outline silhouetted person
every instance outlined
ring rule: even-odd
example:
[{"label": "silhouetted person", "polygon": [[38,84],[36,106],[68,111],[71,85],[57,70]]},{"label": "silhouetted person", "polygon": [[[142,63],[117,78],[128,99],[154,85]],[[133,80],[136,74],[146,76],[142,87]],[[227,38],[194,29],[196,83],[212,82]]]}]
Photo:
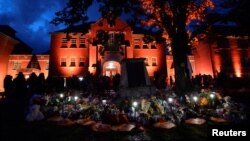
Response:
[{"label": "silhouetted person", "polygon": [[13,92],[13,85],[12,76],[10,75],[6,75],[4,79],[4,96],[7,100],[10,96],[11,98],[11,96]]},{"label": "silhouetted person", "polygon": [[170,76],[170,86],[173,87],[174,83],[172,76]]},{"label": "silhouetted person", "polygon": [[37,86],[37,92],[40,94],[44,95],[45,94],[46,84],[44,73],[40,73],[38,77],[37,84],[38,88]]},{"label": "silhouetted person", "polygon": [[38,79],[37,75],[33,72],[34,73],[31,73],[29,78],[27,80],[27,88],[29,91],[29,98],[35,93],[37,92],[37,88],[39,87],[38,84]]},{"label": "silhouetted person", "polygon": [[217,86],[220,88],[224,88],[225,86],[226,81],[227,77],[225,70],[222,69],[219,73],[218,75],[217,82]]},{"label": "silhouetted person", "polygon": [[115,92],[117,92],[119,88],[120,80],[120,74],[116,74],[113,78],[113,88]]},{"label": "silhouetted person", "polygon": [[14,94],[15,100],[14,107],[16,110],[15,114],[17,122],[18,121],[22,121],[24,120],[25,112],[27,108],[29,99],[28,100],[27,91],[26,81],[22,72],[19,72],[18,76],[13,80],[14,84]]}]

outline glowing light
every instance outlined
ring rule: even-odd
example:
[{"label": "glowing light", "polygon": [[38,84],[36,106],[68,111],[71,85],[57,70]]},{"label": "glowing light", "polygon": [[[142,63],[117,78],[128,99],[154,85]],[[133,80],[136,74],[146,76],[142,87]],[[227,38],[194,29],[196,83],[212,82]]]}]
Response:
[{"label": "glowing light", "polygon": [[196,96],[194,96],[193,99],[196,103],[198,101],[198,97]]},{"label": "glowing light", "polygon": [[171,103],[173,102],[173,98],[168,98],[168,102]]},{"label": "glowing light", "polygon": [[216,96],[213,94],[214,93],[210,94],[210,98],[212,99]]},{"label": "glowing light", "polygon": [[138,105],[138,104],[135,100],[133,103],[133,107],[137,107]]},{"label": "glowing light", "polygon": [[108,66],[105,68],[110,69],[114,69],[115,67],[113,62],[109,62]]},{"label": "glowing light", "polygon": [[59,95],[61,99],[62,98],[65,96],[62,94]]},{"label": "glowing light", "polygon": [[83,80],[83,77],[81,77],[77,78],[81,81]]},{"label": "glowing light", "polygon": [[107,102],[107,100],[103,99],[102,102],[105,106]]},{"label": "glowing light", "polygon": [[236,77],[241,77],[243,75],[239,72],[237,72],[235,73]]},{"label": "glowing light", "polygon": [[242,69],[241,62],[241,58],[240,53],[237,48],[237,45],[232,45],[231,48],[231,55],[234,71],[234,73],[236,77],[241,77],[242,74],[241,69]]},{"label": "glowing light", "polygon": [[75,96],[74,99],[76,102],[78,100],[78,96]]},{"label": "glowing light", "polygon": [[30,76],[29,75],[25,75],[25,79],[29,79]]}]

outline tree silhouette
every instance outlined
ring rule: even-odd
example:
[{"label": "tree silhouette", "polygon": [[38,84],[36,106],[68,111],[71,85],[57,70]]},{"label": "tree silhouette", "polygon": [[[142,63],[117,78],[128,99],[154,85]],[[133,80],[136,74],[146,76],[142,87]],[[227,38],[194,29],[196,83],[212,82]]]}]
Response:
[{"label": "tree silhouette", "polygon": [[[129,13],[130,23],[137,25],[139,24],[152,31],[156,31],[162,35],[157,37],[165,37],[165,43],[171,46],[174,64],[175,74],[175,80],[176,92],[182,96],[191,86],[188,65],[188,55],[191,53],[192,45],[198,38],[204,37],[202,33],[206,33],[210,26],[223,19],[223,17],[227,14],[219,12],[218,8],[225,8],[218,5],[211,0],[118,0],[75,0],[70,0],[65,8],[56,14],[57,17],[51,22],[55,24],[63,23],[69,26],[79,23],[81,21],[86,21],[88,7],[95,2],[99,3],[100,7],[99,11],[102,13],[103,17],[107,19],[110,24],[115,24],[115,19],[123,13]],[[233,0],[216,1],[220,5]],[[144,41],[149,41],[150,38],[146,37]],[[230,4],[226,6],[232,7],[236,5]]]}]

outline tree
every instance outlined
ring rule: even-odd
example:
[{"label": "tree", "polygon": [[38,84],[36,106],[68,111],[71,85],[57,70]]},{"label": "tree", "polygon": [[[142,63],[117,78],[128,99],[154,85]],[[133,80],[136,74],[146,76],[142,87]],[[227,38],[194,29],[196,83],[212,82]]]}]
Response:
[{"label": "tree", "polygon": [[[131,23],[137,24],[141,24],[142,26],[146,27],[152,31],[157,31],[162,35],[158,37],[164,36],[166,39],[166,43],[171,46],[174,64],[175,74],[175,80],[176,92],[182,96],[191,86],[188,65],[188,55],[191,53],[192,45],[202,33],[206,32],[208,28],[222,18],[214,12],[215,4],[212,0],[118,0],[96,0],[97,3],[99,3],[100,7],[99,11],[102,13],[103,17],[107,19],[110,24],[115,24],[115,19],[123,13],[129,13],[131,19]],[[56,14],[57,18],[55,18],[51,23],[63,23],[69,26],[73,25],[75,23],[86,20],[86,15],[87,7],[91,5],[94,0],[70,0],[66,8]],[[72,9],[75,12],[71,12]],[[82,9],[78,7],[83,7]]]}]

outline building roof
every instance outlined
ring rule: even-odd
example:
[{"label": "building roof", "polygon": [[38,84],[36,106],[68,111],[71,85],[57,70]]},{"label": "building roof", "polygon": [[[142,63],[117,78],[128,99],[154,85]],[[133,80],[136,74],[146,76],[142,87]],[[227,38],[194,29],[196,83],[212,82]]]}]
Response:
[{"label": "building roof", "polygon": [[1,32],[10,37],[16,40],[17,42],[18,40],[18,44],[15,45],[13,50],[11,54],[32,54],[32,51],[33,49],[17,37],[16,36],[16,32],[13,28],[8,25],[0,25],[0,32]]},{"label": "building roof", "polygon": [[27,67],[27,68],[31,68],[41,70],[41,68],[36,55],[32,55],[32,57]]},{"label": "building roof", "polygon": [[0,32],[1,32],[9,36],[14,38],[15,36],[16,31],[11,27],[8,25],[0,25]]},{"label": "building roof", "polygon": [[20,43],[16,45],[13,50],[11,54],[13,55],[14,54],[32,54],[33,49],[25,43],[19,39],[17,38],[16,38],[19,42]]}]

